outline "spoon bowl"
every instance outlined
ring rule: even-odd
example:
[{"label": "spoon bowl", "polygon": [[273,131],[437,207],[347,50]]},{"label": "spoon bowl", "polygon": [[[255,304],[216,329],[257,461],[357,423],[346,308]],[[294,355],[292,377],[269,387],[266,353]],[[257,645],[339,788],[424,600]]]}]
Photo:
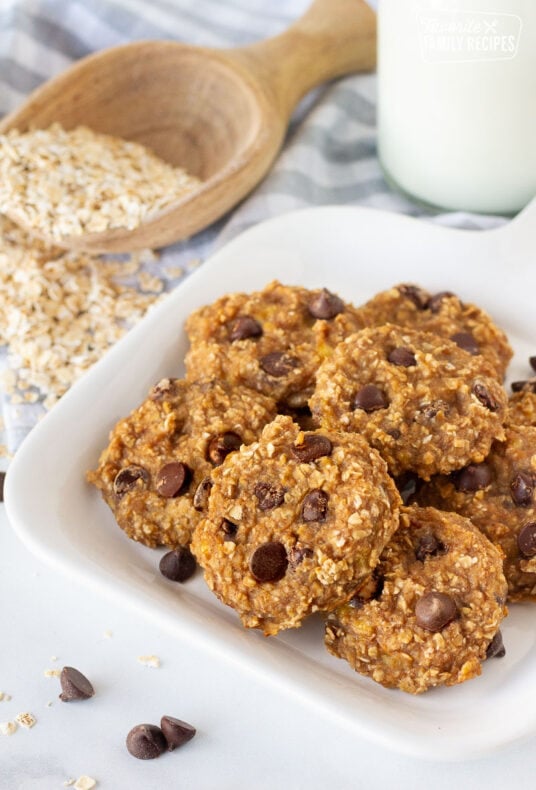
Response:
[{"label": "spoon bowl", "polygon": [[95,252],[120,252],[161,247],[189,236],[212,223],[239,202],[264,177],[281,145],[293,107],[308,90],[324,81],[353,71],[373,69],[375,62],[375,15],[363,0],[316,0],[305,15],[283,34],[251,46],[232,50],[216,50],[167,41],[140,41],[108,49],[86,57],[36,90],[21,107],[0,122],[1,134],[15,128],[22,132],[32,128],[46,128],[57,122],[67,130],[83,124],[94,130],[143,144],[171,165],[180,166],[203,181],[200,187],[148,217],[134,230],[119,228],[99,233],[65,237],[61,246]]}]

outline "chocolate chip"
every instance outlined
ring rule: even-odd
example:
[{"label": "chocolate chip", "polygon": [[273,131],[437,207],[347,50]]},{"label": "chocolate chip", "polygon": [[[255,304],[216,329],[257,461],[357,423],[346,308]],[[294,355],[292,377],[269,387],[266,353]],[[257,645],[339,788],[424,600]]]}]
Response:
[{"label": "chocolate chip", "polygon": [[401,284],[398,288],[399,293],[414,303],[417,308],[422,310],[426,308],[428,304],[430,296],[429,293],[415,285],[407,284]]},{"label": "chocolate chip", "polygon": [[395,479],[395,483],[402,499],[404,505],[406,505],[417,492],[422,481],[414,472],[407,471]]},{"label": "chocolate chip", "polygon": [[437,293],[429,298],[427,305],[428,309],[434,314],[439,312],[441,308],[443,300],[447,298],[455,297],[454,293],[447,291],[443,291]]},{"label": "chocolate chip", "polygon": [[168,579],[175,582],[185,582],[193,575],[196,569],[196,562],[195,558],[189,549],[182,546],[163,555],[159,563],[159,569],[161,574]]},{"label": "chocolate chip", "polygon": [[387,408],[389,404],[385,393],[376,386],[372,384],[368,384],[360,389],[355,396],[352,403],[353,409],[361,409],[368,413],[381,409]]},{"label": "chocolate chip", "polygon": [[299,366],[299,361],[296,357],[290,356],[282,352],[272,352],[260,358],[259,363],[260,366],[267,374],[277,378],[286,376],[295,368]]},{"label": "chocolate chip", "polygon": [[288,555],[289,563],[292,569],[295,569],[305,559],[313,557],[314,553],[312,549],[308,547],[303,547],[297,545],[290,550]]},{"label": "chocolate chip", "polygon": [[458,347],[472,355],[476,355],[480,354],[480,347],[471,332],[459,332],[452,335],[450,338]]},{"label": "chocolate chip", "polygon": [[0,472],[0,502],[4,502],[4,489],[6,473],[4,472]]},{"label": "chocolate chip", "polygon": [[206,457],[213,465],[218,466],[222,464],[228,454],[239,449],[242,443],[241,437],[236,432],[226,432],[212,437],[208,443]]},{"label": "chocolate chip", "polygon": [[499,410],[500,406],[499,402],[495,399],[484,385],[478,382],[473,385],[472,392],[477,398],[490,412],[495,412]]},{"label": "chocolate chip", "polygon": [[390,352],[387,358],[389,362],[397,366],[408,367],[414,366],[417,364],[415,356],[410,349],[402,347],[397,347]]},{"label": "chocolate chip", "polygon": [[532,502],[534,483],[532,475],[524,472],[518,472],[512,480],[510,484],[511,495],[512,499],[516,505],[525,507],[530,505]]},{"label": "chocolate chip", "polygon": [[336,295],[324,288],[319,294],[312,297],[308,304],[308,309],[313,318],[329,320],[333,318],[344,311],[344,302]]},{"label": "chocolate chip", "polygon": [[489,644],[486,651],[486,659],[495,658],[500,658],[505,656],[506,652],[503,642],[502,634],[500,630],[498,630]]},{"label": "chocolate chip", "polygon": [[267,542],[258,547],[253,553],[250,560],[250,570],[255,579],[260,582],[274,582],[278,581],[284,577],[288,566],[288,560],[286,550],[283,544],[279,542]]},{"label": "chocolate chip", "polygon": [[491,468],[484,462],[479,464],[471,464],[459,471],[453,474],[454,485],[458,491],[465,492],[474,492],[486,488],[491,482],[493,478]]},{"label": "chocolate chip", "polygon": [[259,509],[263,511],[270,510],[280,506],[284,502],[285,491],[282,487],[266,482],[258,482],[254,488],[254,493],[257,498]]},{"label": "chocolate chip", "polygon": [[231,322],[229,326],[229,337],[232,342],[260,336],[263,334],[263,329],[259,322],[249,315],[244,315],[238,317]]},{"label": "chocolate chip", "polygon": [[415,608],[415,613],[417,624],[422,628],[429,631],[436,632],[441,630],[455,618],[457,614],[457,608],[453,599],[447,594],[436,591],[424,594],[417,602]]},{"label": "chocolate chip", "polygon": [[433,419],[441,412],[446,415],[449,411],[450,407],[448,403],[441,399],[437,399],[431,402],[422,404],[418,409],[418,413],[427,420]]},{"label": "chocolate chip", "polygon": [[73,667],[65,666],[62,670],[60,676],[60,680],[62,692],[59,696],[61,700],[66,702],[78,700],[84,700],[88,699],[94,695],[94,689],[91,683],[83,674]]},{"label": "chocolate chip", "polygon": [[417,560],[424,562],[427,557],[439,555],[445,553],[445,546],[436,536],[430,533],[421,536],[415,548],[415,553]]},{"label": "chocolate chip", "polygon": [[126,745],[130,754],[138,759],[153,759],[158,757],[167,750],[168,746],[164,735],[161,729],[155,725],[149,724],[140,724],[132,728],[128,734],[126,740]]},{"label": "chocolate chip", "polygon": [[230,541],[234,542],[238,531],[238,525],[234,523],[229,520],[224,518],[221,523],[220,526],[224,533],[224,541]]},{"label": "chocolate chip", "polygon": [[307,522],[320,521],[325,521],[327,515],[329,496],[326,492],[321,489],[312,489],[305,497],[303,501],[301,514],[303,521]]},{"label": "chocolate chip", "polygon": [[160,723],[161,729],[166,740],[169,752],[181,746],[193,738],[196,733],[196,729],[191,725],[186,722],[170,716],[163,716]]},{"label": "chocolate chip", "polygon": [[533,370],[536,372],[536,356],[533,356],[529,357],[529,363]]},{"label": "chocolate chip", "polygon": [[536,377],[527,380],[521,381],[512,382],[511,387],[513,392],[528,391],[526,392],[536,393]]},{"label": "chocolate chip", "polygon": [[206,508],[213,484],[213,482],[211,478],[207,476],[201,481],[197,487],[193,497],[193,507],[198,511],[202,511]]},{"label": "chocolate chip", "polygon": [[115,493],[118,497],[122,497],[126,493],[136,487],[137,481],[141,480],[143,484],[147,484],[149,480],[149,475],[145,469],[136,465],[132,465],[120,470],[117,474],[114,480],[113,487]]},{"label": "chocolate chip", "polygon": [[159,401],[163,400],[166,396],[170,394],[173,388],[174,380],[168,378],[164,378],[157,382],[153,387],[150,392],[150,396],[151,400]]},{"label": "chocolate chip", "polygon": [[157,475],[155,481],[155,488],[160,495],[166,498],[173,498],[184,493],[187,489],[191,479],[192,474],[190,468],[185,464],[181,462],[171,462],[162,466]]},{"label": "chocolate chip", "polygon": [[322,457],[331,455],[332,449],[332,443],[327,437],[317,434],[306,434],[303,443],[298,445],[293,445],[291,451],[294,457],[302,463],[308,463],[316,460]]},{"label": "chocolate chip", "polygon": [[517,540],[519,551],[524,558],[531,558],[536,556],[536,522],[529,522],[523,526],[519,533],[518,532]]}]

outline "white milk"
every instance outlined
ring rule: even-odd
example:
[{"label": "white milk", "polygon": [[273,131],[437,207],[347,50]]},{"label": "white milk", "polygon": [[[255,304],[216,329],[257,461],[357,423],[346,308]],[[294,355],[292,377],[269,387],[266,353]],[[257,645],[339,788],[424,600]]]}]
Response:
[{"label": "white milk", "polygon": [[379,0],[379,155],[387,176],[406,192],[423,201],[446,208],[495,213],[512,213],[521,209],[536,193],[536,0]]}]

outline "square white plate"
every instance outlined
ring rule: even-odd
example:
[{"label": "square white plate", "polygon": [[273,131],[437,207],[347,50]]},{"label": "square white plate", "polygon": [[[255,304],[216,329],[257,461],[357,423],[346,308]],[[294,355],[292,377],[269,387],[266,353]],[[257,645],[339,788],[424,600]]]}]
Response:
[{"label": "square white plate", "polygon": [[487,662],[481,677],[455,688],[435,690],[415,698],[398,691],[388,690],[352,672],[345,662],[331,657],[323,647],[321,621],[313,617],[301,629],[268,639],[243,629],[234,613],[219,603],[207,590],[200,574],[183,586],[170,583],[158,573],[159,554],[127,540],[95,490],[85,483],[84,472],[95,465],[113,424],[144,399],[150,386],[163,376],[182,375],[186,340],[182,326],[188,313],[228,291],[259,289],[275,277],[286,283],[316,287],[324,285],[357,304],[371,297],[375,292],[402,281],[414,281],[433,291],[449,289],[487,309],[507,332],[516,350],[511,379],[528,376],[528,355],[536,353],[533,320],[536,290],[536,234],[534,205],[509,225],[491,232],[460,231],[368,209],[334,207],[310,209],[276,218],[248,231],[217,253],[152,312],[72,388],[23,443],[8,472],[6,490],[8,516],[18,533],[31,549],[70,577],[131,606],[185,640],[195,640],[216,654],[266,679],[284,688],[289,695],[313,706],[317,714],[337,718],[359,735],[404,753],[431,759],[461,759],[482,754],[536,732],[536,608],[530,605],[515,605],[503,628],[507,657]]}]

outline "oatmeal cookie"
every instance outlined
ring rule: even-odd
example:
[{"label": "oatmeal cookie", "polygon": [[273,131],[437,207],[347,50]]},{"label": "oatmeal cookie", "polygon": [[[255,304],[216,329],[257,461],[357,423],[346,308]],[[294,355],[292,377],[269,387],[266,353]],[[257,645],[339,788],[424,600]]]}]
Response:
[{"label": "oatmeal cookie", "polygon": [[354,670],[388,687],[397,687],[414,695],[431,687],[461,683],[481,673],[481,664],[487,657],[503,655],[499,626],[505,614],[506,582],[503,575],[501,554],[469,521],[453,513],[444,513],[434,509],[410,507],[402,510],[400,527],[383,552],[374,578],[347,603],[328,616],[325,634],[325,645],[333,655],[346,659]]},{"label": "oatmeal cookie", "polygon": [[513,393],[509,399],[508,404],[507,423],[514,425],[522,425],[536,427],[536,378],[534,377],[526,381],[516,382],[512,383]]},{"label": "oatmeal cookie", "polygon": [[229,453],[257,438],[265,424],[272,420],[276,412],[273,400],[245,387],[232,388],[225,382],[207,380],[191,383],[175,379],[162,379],[151,391],[148,398],[126,418],[121,420],[111,432],[109,444],[100,457],[98,468],[87,475],[89,481],[98,487],[120,526],[129,537],[151,547],[163,545],[173,548],[186,545],[190,542],[192,532],[202,515],[210,489],[210,475]]},{"label": "oatmeal cookie", "polygon": [[282,629],[297,627],[306,615],[338,605],[350,596],[357,583],[373,570],[384,546],[398,525],[399,495],[383,460],[361,437],[327,431],[303,432],[289,417],[280,416],[266,426],[259,440],[229,457],[212,475],[213,485],[206,517],[198,526],[193,537],[192,550],[204,570],[207,584],[222,601],[236,610],[245,626],[262,629],[267,636]]},{"label": "oatmeal cookie", "polygon": [[452,340],[463,349],[476,356],[480,355],[492,365],[498,377],[502,381],[509,361],[512,356],[512,350],[504,333],[493,322],[489,315],[475,305],[463,303],[457,296],[450,292],[440,292],[433,295],[418,286],[410,284],[401,284],[378,294],[361,308],[362,317],[367,326],[375,326],[389,323],[418,330],[434,332],[444,338]]},{"label": "oatmeal cookie", "polygon": [[321,366],[317,374],[317,385],[310,402],[313,414],[326,429],[361,433],[380,453],[395,476],[412,470],[425,480],[437,472],[448,472],[472,461],[481,462],[489,451],[492,441],[504,437],[503,421],[506,409],[506,395],[487,363],[472,356],[452,342],[433,334],[390,325],[363,330],[346,339]]},{"label": "oatmeal cookie", "polygon": [[273,282],[262,291],[249,294],[239,293],[227,295],[191,314],[186,323],[186,329],[191,345],[185,361],[188,379],[197,378],[200,371],[227,380],[234,385],[246,385],[267,395],[282,403],[284,409],[301,409],[306,406],[314,385],[315,373],[320,363],[343,338],[363,327],[356,309],[325,289],[312,290]]},{"label": "oatmeal cookie", "polygon": [[510,600],[536,599],[536,497],[534,492],[536,480],[536,428],[528,426],[507,426],[505,442],[494,444],[491,452],[483,463],[472,464],[449,476],[439,476],[420,488],[418,495],[418,502],[456,512],[468,518],[505,554],[504,571],[509,587]]}]

